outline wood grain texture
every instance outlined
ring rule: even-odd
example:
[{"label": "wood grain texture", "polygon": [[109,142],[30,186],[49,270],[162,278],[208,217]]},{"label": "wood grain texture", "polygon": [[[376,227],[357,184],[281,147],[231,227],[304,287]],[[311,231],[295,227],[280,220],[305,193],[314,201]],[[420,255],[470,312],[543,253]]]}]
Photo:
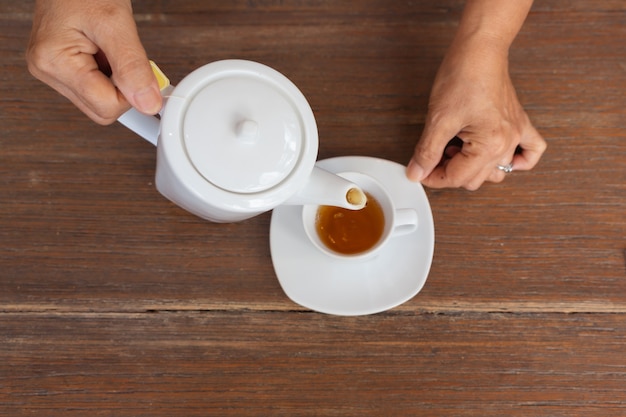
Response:
[{"label": "wood grain texture", "polygon": [[153,314],[5,315],[0,322],[1,333],[10,336],[3,346],[3,355],[9,360],[3,368],[11,383],[0,386],[1,410],[20,410],[13,415],[84,415],[88,412],[103,415],[164,416],[244,415],[309,416],[328,415],[339,416],[420,415],[545,416],[622,415],[625,405],[626,363],[615,359],[622,357],[626,334],[626,324],[620,315],[528,315],[471,313],[455,315],[391,313],[362,318],[340,318],[307,313],[257,312],[221,312],[175,313],[162,312]]},{"label": "wood grain texture", "polygon": [[[359,318],[339,318],[312,313],[287,299],[274,274],[268,246],[270,213],[236,224],[213,224],[192,216],[161,197],[154,187],[155,149],[121,126],[97,127],[63,98],[28,74],[24,60],[33,3],[0,0],[0,351],[0,415],[192,416],[197,415],[310,415],[609,416],[626,414],[624,342],[626,317],[626,71],[626,5],[620,0],[537,1],[510,54],[512,77],[522,104],[550,146],[539,166],[529,173],[514,172],[503,184],[485,186],[478,191],[427,190],[435,221],[435,256],[426,286],[415,298],[387,313]],[[133,2],[140,35],[148,52],[175,83],[201,64],[228,57],[260,61],[281,71],[298,85],[313,107],[320,135],[319,159],[344,155],[368,155],[406,163],[423,127],[430,87],[464,4],[459,0],[407,2],[372,0],[353,2],[300,0],[202,1],[143,0]]]}]

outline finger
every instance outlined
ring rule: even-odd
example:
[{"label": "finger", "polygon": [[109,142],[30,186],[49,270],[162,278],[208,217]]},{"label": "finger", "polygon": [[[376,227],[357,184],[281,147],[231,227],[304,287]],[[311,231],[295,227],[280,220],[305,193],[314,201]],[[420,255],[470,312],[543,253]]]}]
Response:
[{"label": "finger", "polygon": [[422,184],[431,188],[455,188],[462,187],[471,190],[475,190],[479,188],[490,175],[493,165],[488,161],[492,160],[483,153],[477,152],[470,152],[467,148],[473,145],[465,143],[463,148],[450,159],[435,168],[427,177],[422,180]]},{"label": "finger", "polygon": [[[92,93],[83,94],[75,92],[74,90],[62,84],[57,85],[49,84],[56,90],[71,101],[75,106],[91,119],[97,123],[103,125],[107,125],[113,123],[124,112],[130,108],[130,104],[123,105],[119,104],[126,101],[123,97],[116,97],[113,101],[114,104],[110,106],[111,100],[104,99],[105,94],[99,93],[92,94],[95,98],[91,98]],[[117,90],[111,85],[112,91],[117,94]],[[82,86],[86,88],[86,82]],[[100,94],[96,97],[96,94]]]},{"label": "finger", "polygon": [[128,110],[131,106],[121,93],[115,86],[108,77],[97,68],[94,68],[85,72],[80,75],[74,89],[75,94],[85,108],[78,104],[80,109],[97,122],[101,124],[109,124],[115,121],[123,113]]},{"label": "finger", "polygon": [[[498,183],[503,182],[507,175],[507,172],[496,165],[496,166],[492,168],[485,179],[485,182]],[[502,166],[506,166],[506,164],[499,164]]]},{"label": "finger", "polygon": [[147,114],[157,114],[162,107],[162,99],[156,78],[153,73],[146,53],[141,43],[131,12],[123,14],[116,19],[116,24],[112,27],[108,25],[102,25],[95,27],[94,40],[100,47],[104,53],[110,66],[113,82],[130,104],[138,110]]},{"label": "finger", "polygon": [[530,170],[537,164],[547,147],[547,143],[530,122],[529,122],[522,137],[520,144],[521,152],[516,154],[513,159],[514,169],[517,170]]},{"label": "finger", "polygon": [[430,176],[442,160],[447,145],[450,141],[460,130],[452,125],[446,126],[436,127],[434,123],[429,121],[428,117],[422,136],[416,145],[413,155],[407,167],[407,175],[410,180],[418,182]]}]

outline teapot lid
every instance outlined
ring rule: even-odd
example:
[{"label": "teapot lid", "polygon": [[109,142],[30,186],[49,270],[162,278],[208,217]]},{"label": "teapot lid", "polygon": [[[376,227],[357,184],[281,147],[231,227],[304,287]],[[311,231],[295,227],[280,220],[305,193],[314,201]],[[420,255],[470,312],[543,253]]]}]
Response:
[{"label": "teapot lid", "polygon": [[[179,85],[173,95],[186,95],[186,108],[182,113],[181,134],[187,156],[196,171],[214,186],[226,191],[241,194],[259,193],[277,186],[286,180],[303,159],[315,160],[317,156],[317,132],[314,118],[309,104],[295,85],[280,73],[264,65],[243,61],[231,60],[214,67],[212,72],[202,71],[194,75],[200,79],[185,80],[186,86]],[[188,88],[194,91],[181,92],[178,87]]]}]

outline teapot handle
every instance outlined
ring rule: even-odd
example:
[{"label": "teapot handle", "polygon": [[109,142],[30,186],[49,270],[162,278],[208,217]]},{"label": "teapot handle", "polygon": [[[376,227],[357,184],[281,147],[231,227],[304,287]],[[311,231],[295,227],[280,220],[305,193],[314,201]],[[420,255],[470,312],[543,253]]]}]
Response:
[{"label": "teapot handle", "polygon": [[158,141],[158,137],[160,132],[160,121],[154,116],[145,115],[133,108],[130,109],[118,118],[118,122],[119,122],[149,142],[156,146]]},{"label": "teapot handle", "polygon": [[[146,115],[132,108],[118,118],[119,122],[149,142],[156,146],[158,142],[158,138],[160,131],[160,120],[155,116]],[[150,60],[151,67],[154,74],[157,79],[161,93],[165,98],[173,89],[169,80],[156,64]]]}]

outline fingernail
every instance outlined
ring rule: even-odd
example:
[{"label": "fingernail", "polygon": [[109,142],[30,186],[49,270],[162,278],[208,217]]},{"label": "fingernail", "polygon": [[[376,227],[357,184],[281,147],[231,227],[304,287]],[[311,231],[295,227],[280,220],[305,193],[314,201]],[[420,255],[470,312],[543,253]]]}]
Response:
[{"label": "fingernail", "polygon": [[411,159],[408,165],[407,170],[407,176],[411,181],[418,182],[422,180],[423,178],[424,172],[423,168],[419,165],[412,159]]},{"label": "fingernail", "polygon": [[159,112],[161,107],[161,97],[159,91],[152,87],[148,87],[134,94],[134,98],[136,106],[138,110],[147,114],[155,114]]}]

